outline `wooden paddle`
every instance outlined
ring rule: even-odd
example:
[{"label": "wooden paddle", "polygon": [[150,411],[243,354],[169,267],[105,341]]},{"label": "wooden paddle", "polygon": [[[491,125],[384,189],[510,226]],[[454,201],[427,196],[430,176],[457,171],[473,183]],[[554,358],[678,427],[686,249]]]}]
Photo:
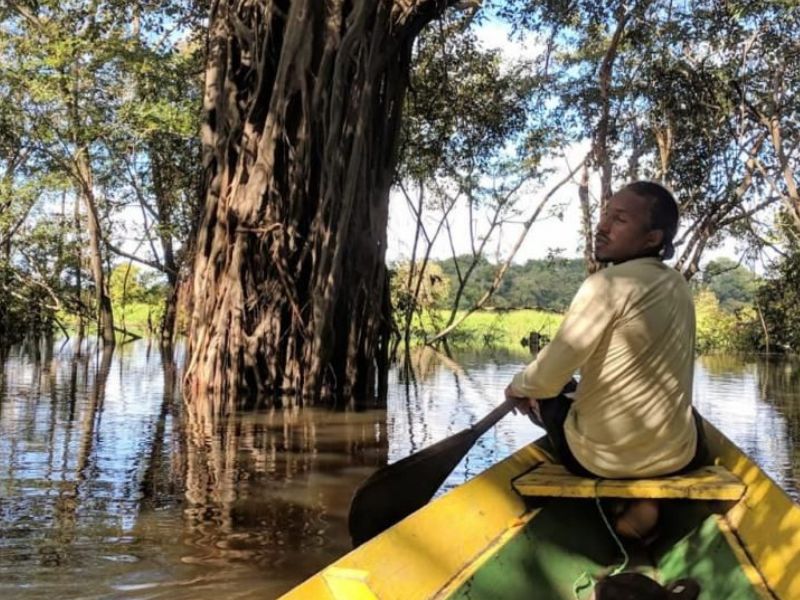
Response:
[{"label": "wooden paddle", "polygon": [[348,520],[349,531],[354,547],[359,545],[375,536],[423,506],[430,500],[448,476],[479,438],[517,405],[515,400],[508,399],[470,427],[375,472],[357,489],[351,502]]}]

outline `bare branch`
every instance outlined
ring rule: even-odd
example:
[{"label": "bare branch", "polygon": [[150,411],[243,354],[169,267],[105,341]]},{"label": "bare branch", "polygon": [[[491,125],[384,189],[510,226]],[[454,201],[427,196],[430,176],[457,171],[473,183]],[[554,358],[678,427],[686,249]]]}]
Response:
[{"label": "bare branch", "polygon": [[170,271],[159,261],[148,260],[136,255],[127,252],[113,244],[107,239],[104,241],[107,248],[112,252],[122,257],[124,257],[157,270],[164,273],[170,273]]},{"label": "bare branch", "polygon": [[492,283],[478,301],[473,304],[457,321],[451,318],[447,326],[432,338],[426,341],[427,344],[433,344],[443,339],[461,324],[470,315],[484,306],[499,287],[516,254],[521,246],[534,222],[538,219],[544,207],[558,190],[572,179],[575,173],[585,163],[578,163],[566,176],[556,183],[539,203],[533,212],[523,225],[523,229],[520,233],[514,245],[506,259],[496,273]]}]

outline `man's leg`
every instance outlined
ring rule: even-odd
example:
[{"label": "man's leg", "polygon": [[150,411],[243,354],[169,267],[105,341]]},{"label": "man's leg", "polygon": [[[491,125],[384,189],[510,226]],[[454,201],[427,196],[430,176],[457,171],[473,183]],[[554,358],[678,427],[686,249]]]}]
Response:
[{"label": "man's leg", "polygon": [[653,532],[658,521],[659,513],[659,505],[657,501],[652,499],[630,500],[621,506],[621,512],[614,520],[614,528],[617,534],[628,539],[635,539],[646,540]]},{"label": "man's leg", "polygon": [[[646,539],[653,531],[658,521],[659,505],[655,500],[638,500],[626,503],[624,507],[620,507],[620,511],[615,521],[615,530],[623,537],[638,539]],[[694,424],[697,430],[697,443],[694,457],[687,466],[679,470],[676,474],[685,473],[712,463],[708,449],[702,419],[697,411],[692,408]]]},{"label": "man's leg", "polygon": [[577,386],[575,380],[571,380],[556,397],[532,401],[532,409],[528,416],[533,423],[544,429],[551,447],[558,461],[574,474],[585,477],[597,477],[582,466],[573,455],[567,443],[564,431],[564,426],[572,401],[566,394],[574,392]]},{"label": "man's leg", "polygon": [[[559,461],[573,474],[585,477],[598,478],[580,464],[569,449],[564,432],[564,426],[572,401],[566,394],[575,390],[575,383],[573,379],[557,397],[537,400],[529,415],[530,420],[546,431],[548,440]],[[654,500],[645,499],[610,503],[606,503],[612,514],[612,523],[617,534],[628,539],[646,539],[654,530],[658,520],[659,512],[658,503]]]}]

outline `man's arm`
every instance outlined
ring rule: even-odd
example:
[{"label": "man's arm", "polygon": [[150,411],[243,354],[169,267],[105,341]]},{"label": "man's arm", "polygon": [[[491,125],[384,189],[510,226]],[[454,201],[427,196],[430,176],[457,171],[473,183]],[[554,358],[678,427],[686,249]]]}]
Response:
[{"label": "man's arm", "polygon": [[507,391],[507,396],[526,398],[550,398],[558,395],[577,369],[587,361],[612,325],[617,315],[617,311],[609,279],[602,273],[598,273],[586,279],[575,296],[563,321],[552,341],[540,351],[536,359],[514,377]]}]

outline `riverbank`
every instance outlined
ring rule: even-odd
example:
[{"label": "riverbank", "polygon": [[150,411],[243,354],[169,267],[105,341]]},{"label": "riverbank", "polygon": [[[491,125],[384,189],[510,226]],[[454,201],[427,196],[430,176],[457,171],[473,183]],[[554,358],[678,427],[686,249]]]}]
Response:
[{"label": "riverbank", "polygon": [[[564,315],[559,313],[535,309],[485,309],[473,313],[447,337],[448,343],[453,348],[476,350],[486,350],[503,349],[517,352],[525,349],[522,343],[533,331],[543,336],[542,344],[546,343],[556,333]],[[705,290],[695,295],[697,327],[696,347],[699,354],[757,352],[761,350],[760,329],[755,310],[748,306],[731,311],[722,308],[713,293]],[[412,328],[414,342],[422,343],[444,328],[451,312],[441,309],[436,309],[415,319]],[[465,311],[458,311],[456,321],[462,317]]]},{"label": "riverbank", "polygon": [[[447,338],[449,347],[466,350],[505,350],[516,353],[527,352],[527,341],[532,331],[541,335],[543,345],[555,334],[563,318],[563,314],[539,309],[503,309],[489,308],[471,313]],[[697,349],[700,354],[723,352],[730,353],[759,351],[759,329],[754,310],[748,307],[734,312],[724,310],[711,292],[703,291],[695,296],[697,315]],[[138,337],[147,337],[153,331],[158,331],[163,309],[163,303],[130,302],[114,310],[116,328],[123,329]],[[421,344],[446,327],[451,311],[444,309],[435,309],[414,318],[412,325],[412,344]],[[59,318],[72,332],[77,328],[77,320],[74,315],[61,314]],[[461,320],[466,311],[457,311],[455,321]],[[92,330],[93,324],[89,324],[88,331]]]},{"label": "riverbank", "polygon": [[[554,335],[563,319],[563,314],[535,309],[514,309],[510,310],[488,309],[472,313],[461,325],[448,335],[447,339],[449,346],[460,349],[483,350],[501,349],[518,352],[525,349],[530,334],[536,331],[546,342]],[[435,310],[420,319],[415,319],[412,330],[414,339],[420,342],[431,337],[446,326],[450,314],[447,310]],[[457,311],[456,322],[463,317],[465,311]]]}]

